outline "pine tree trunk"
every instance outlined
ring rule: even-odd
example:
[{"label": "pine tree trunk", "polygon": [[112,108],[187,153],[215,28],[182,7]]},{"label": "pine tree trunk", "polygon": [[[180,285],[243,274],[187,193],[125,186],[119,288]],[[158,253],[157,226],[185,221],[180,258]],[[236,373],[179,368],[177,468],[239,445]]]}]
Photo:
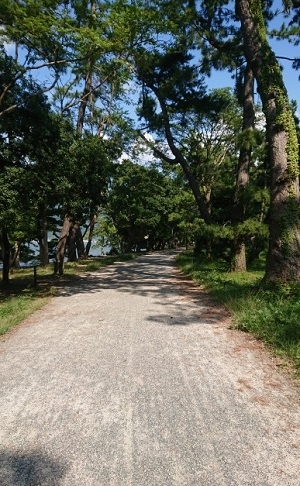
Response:
[{"label": "pine tree trunk", "polygon": [[17,241],[14,244],[13,253],[9,256],[11,257],[10,262],[10,269],[15,268],[19,268],[20,266],[20,251],[21,243]]},{"label": "pine tree trunk", "polygon": [[63,275],[64,269],[64,262],[65,252],[67,241],[68,236],[71,228],[72,226],[72,221],[70,216],[66,215],[64,219],[64,221],[60,236],[58,242],[56,252],[56,258],[54,272],[56,274]]},{"label": "pine tree trunk", "polygon": [[247,270],[246,257],[246,246],[244,242],[240,242],[235,242],[235,244],[234,251],[235,249],[234,256],[232,262],[232,271],[237,272],[243,272]]},{"label": "pine tree trunk", "polygon": [[92,96],[92,62],[88,60],[88,72],[86,75],[84,88],[80,103],[78,112],[77,129],[77,133],[82,134],[83,130],[85,116],[86,110],[88,103]]},{"label": "pine tree trunk", "polygon": [[77,257],[76,244],[76,230],[75,225],[72,225],[69,231],[68,237],[67,240],[67,244],[68,252],[67,250],[68,256],[68,262],[75,262],[79,259]]},{"label": "pine tree trunk", "polygon": [[88,256],[91,248],[93,235],[94,230],[96,221],[96,215],[93,215],[91,218],[89,228],[88,241],[85,250],[86,256]]},{"label": "pine tree trunk", "polygon": [[77,221],[70,229],[69,234],[67,241],[68,249],[68,261],[70,262],[74,262],[81,258],[85,257],[86,253],[85,254],[85,249],[79,221],[78,223]]},{"label": "pine tree trunk", "polygon": [[176,146],[172,133],[170,125],[169,115],[167,106],[164,100],[160,94],[158,89],[156,88],[151,83],[147,85],[152,89],[159,102],[164,119],[164,128],[167,142],[172,153],[175,157],[175,161],[180,164],[186,177],[193,194],[200,213],[202,217],[206,224],[211,224],[211,217],[209,209],[206,203],[205,198],[201,193],[198,183],[189,164],[187,160],[184,156],[181,150]]},{"label": "pine tree trunk", "polygon": [[[244,221],[245,215],[245,190],[249,182],[249,173],[252,150],[252,146],[249,141],[250,135],[254,128],[255,113],[254,106],[254,77],[251,68],[247,67],[244,75],[243,98],[243,132],[245,139],[240,149],[237,171],[236,182],[236,190],[233,211],[233,223],[238,223]],[[235,272],[247,271],[246,252],[246,246],[244,238],[238,236],[233,243],[233,248],[232,271]]]},{"label": "pine tree trunk", "polygon": [[86,253],[83,238],[81,230],[80,223],[76,221],[75,228],[76,234],[75,232],[76,240],[76,244],[77,254],[79,259],[84,258],[86,255]]},{"label": "pine tree trunk", "polygon": [[271,174],[270,192],[271,196],[270,207],[270,235],[265,277],[265,282],[277,282],[300,281],[300,233],[299,190],[298,143],[295,123],[289,102],[280,67],[276,58],[268,43],[262,9],[261,0],[236,0],[236,11],[241,23],[246,58],[254,73],[267,122],[267,136]]},{"label": "pine tree trunk", "polygon": [[[93,97],[92,92],[93,89],[92,84],[92,77],[93,63],[92,59],[87,59],[87,70],[85,78],[85,82],[83,92],[79,106],[77,124],[77,133],[82,134],[83,130],[84,123],[87,105],[88,105],[88,102],[91,102]],[[96,6],[94,0],[90,1],[90,12],[91,16],[90,19],[95,18],[96,12]],[[90,26],[91,28],[91,23]]]},{"label": "pine tree trunk", "polygon": [[189,164],[183,155],[177,150],[177,159],[180,164],[187,179],[193,194],[200,213],[202,217],[206,224],[211,224],[211,217],[208,205],[206,203],[205,199],[202,195],[200,191],[199,186],[192,172],[191,168]]}]

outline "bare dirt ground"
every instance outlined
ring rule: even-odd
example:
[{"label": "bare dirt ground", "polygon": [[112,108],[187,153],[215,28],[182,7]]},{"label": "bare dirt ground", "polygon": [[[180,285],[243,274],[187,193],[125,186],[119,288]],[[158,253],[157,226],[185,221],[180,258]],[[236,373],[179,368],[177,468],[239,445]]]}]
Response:
[{"label": "bare dirt ground", "polygon": [[175,268],[173,253],[146,255],[129,263],[118,264],[85,276],[71,285],[65,285],[53,301],[0,341],[0,486],[223,486],[300,486],[300,426],[299,387],[262,345],[249,335],[228,329],[229,319],[224,310],[214,305],[204,291],[187,281]]}]

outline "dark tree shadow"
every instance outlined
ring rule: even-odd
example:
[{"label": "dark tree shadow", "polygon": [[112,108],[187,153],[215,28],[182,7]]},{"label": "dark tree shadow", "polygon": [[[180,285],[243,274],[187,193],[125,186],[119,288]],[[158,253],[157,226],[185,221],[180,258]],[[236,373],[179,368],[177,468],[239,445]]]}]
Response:
[{"label": "dark tree shadow", "polygon": [[[113,289],[117,291],[136,294],[143,296],[153,294],[162,298],[167,294],[172,294],[178,290],[178,285],[182,284],[183,275],[180,275],[173,258],[165,258],[168,252],[164,254],[154,254],[145,256],[129,262],[117,262],[113,265],[101,269],[91,273],[84,274],[68,282],[57,283],[56,285],[59,289],[58,296],[63,296],[67,297],[78,293],[82,294],[87,293],[97,293],[107,289]],[[172,251],[168,253],[172,256]],[[184,277],[185,281],[189,277]]]},{"label": "dark tree shadow", "polygon": [[67,466],[59,463],[47,455],[39,453],[27,453],[8,452],[0,452],[0,482],[1,486],[58,486],[65,475],[67,470]]},{"label": "dark tree shadow", "polygon": [[[196,323],[206,323],[214,324],[226,317],[225,309],[214,301],[202,287],[196,284],[188,277],[182,274],[178,269],[175,262],[175,252],[165,252],[147,255],[126,263],[118,262],[111,266],[103,268],[96,272],[86,274],[61,286],[58,293],[58,297],[66,297],[76,294],[87,294],[100,293],[107,289],[113,289],[118,292],[146,296],[150,295],[155,298],[157,302],[166,304],[169,308],[169,317],[157,315],[148,316],[149,321],[170,325],[185,326]],[[177,303],[176,308],[165,298],[172,295]],[[193,315],[195,302],[202,311],[197,315]],[[204,311],[205,307],[205,315],[201,315]]]}]

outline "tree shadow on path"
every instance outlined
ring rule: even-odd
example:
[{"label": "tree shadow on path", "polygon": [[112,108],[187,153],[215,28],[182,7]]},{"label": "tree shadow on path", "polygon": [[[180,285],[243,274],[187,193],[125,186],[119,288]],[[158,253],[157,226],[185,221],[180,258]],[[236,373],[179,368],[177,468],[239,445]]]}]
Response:
[{"label": "tree shadow on path", "polygon": [[[150,295],[155,297],[160,302],[171,296],[180,299],[177,316],[171,316],[167,324],[171,325],[182,324],[182,320],[174,317],[185,316],[185,324],[194,322],[201,317],[206,322],[229,318],[224,308],[213,301],[204,288],[196,284],[188,277],[182,274],[178,269],[175,262],[176,252],[165,252],[146,255],[130,262],[117,262],[112,266],[105,267],[99,271],[85,274],[74,281],[63,284],[58,295],[64,298],[76,294],[81,295],[101,292],[105,290],[113,290],[146,297]],[[201,316],[187,316],[186,312],[194,302],[202,309]],[[155,320],[160,322],[159,316],[155,316]]]},{"label": "tree shadow on path", "polygon": [[6,451],[0,451],[0,484],[4,486],[58,486],[65,475],[67,470],[67,466],[61,464],[44,454],[34,452],[30,453],[22,453]]},{"label": "tree shadow on path", "polygon": [[117,262],[113,265],[108,266],[94,272],[84,274],[70,281],[63,281],[60,285],[58,281],[57,287],[60,289],[59,296],[70,296],[70,295],[95,292],[101,292],[101,290],[112,289],[122,292],[126,292],[145,296],[151,293],[161,294],[174,293],[176,287],[183,279],[188,280],[188,278],[182,276],[176,266],[174,258],[170,255],[158,254],[151,254],[129,262]]}]

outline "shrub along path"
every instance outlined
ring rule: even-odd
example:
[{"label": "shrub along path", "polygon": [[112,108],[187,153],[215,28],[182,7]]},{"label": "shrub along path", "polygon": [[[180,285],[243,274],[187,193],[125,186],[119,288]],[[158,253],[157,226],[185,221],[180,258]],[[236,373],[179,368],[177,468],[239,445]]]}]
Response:
[{"label": "shrub along path", "polygon": [[228,329],[229,318],[220,307],[214,306],[204,291],[184,279],[175,268],[174,254],[162,253],[144,256],[134,261],[107,267],[64,286],[58,296],[0,341],[0,481],[3,486],[186,486],[213,485],[298,486],[300,474],[300,411],[297,385],[276,366],[277,362],[249,335]]}]

